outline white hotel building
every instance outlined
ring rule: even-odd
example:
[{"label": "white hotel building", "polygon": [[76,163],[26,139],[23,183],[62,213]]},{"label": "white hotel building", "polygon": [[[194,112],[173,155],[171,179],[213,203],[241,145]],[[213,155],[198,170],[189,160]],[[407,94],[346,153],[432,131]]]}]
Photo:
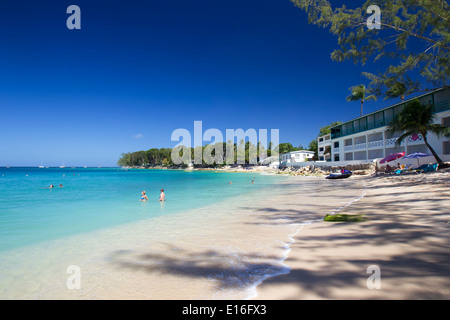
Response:
[{"label": "white hotel building", "polygon": [[300,150],[296,151],[292,151],[287,153],[282,154],[279,156],[280,160],[280,165],[283,166],[294,166],[298,164],[306,162],[314,157],[314,152],[305,150]]},{"label": "white hotel building", "polygon": [[[416,152],[430,153],[423,141],[422,135],[415,135],[407,137],[400,145],[396,144],[397,139],[401,134],[397,132],[391,133],[388,128],[395,116],[400,113],[404,106],[412,100],[417,98],[423,104],[433,104],[436,117],[435,122],[450,127],[450,87],[439,89],[377,111],[361,117],[351,120],[331,128],[331,133],[318,138],[318,150],[319,161],[329,161],[331,165],[370,162],[376,159],[381,159],[393,153],[405,151],[407,155]],[[450,138],[442,137],[439,138],[431,132],[427,136],[428,141],[443,161],[450,161]],[[327,146],[331,147],[330,153],[325,153]]]}]

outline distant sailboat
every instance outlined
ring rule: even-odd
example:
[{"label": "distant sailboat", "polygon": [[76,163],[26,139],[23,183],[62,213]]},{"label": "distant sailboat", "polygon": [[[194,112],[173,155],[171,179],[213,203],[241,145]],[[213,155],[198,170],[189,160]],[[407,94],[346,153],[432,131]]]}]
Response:
[{"label": "distant sailboat", "polygon": [[65,168],[64,162],[59,168]]},{"label": "distant sailboat", "polygon": [[43,160],[40,166],[37,167],[40,168],[45,168],[43,164]]}]

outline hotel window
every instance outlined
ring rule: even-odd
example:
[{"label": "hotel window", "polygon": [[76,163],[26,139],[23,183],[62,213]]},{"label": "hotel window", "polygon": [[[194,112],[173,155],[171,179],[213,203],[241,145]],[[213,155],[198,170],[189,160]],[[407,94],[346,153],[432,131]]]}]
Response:
[{"label": "hotel window", "polygon": [[401,113],[401,112],[403,109],[405,105],[403,103],[402,105],[395,107],[393,111],[393,115],[394,117]]},{"label": "hotel window", "polygon": [[339,148],[339,140],[338,142],[334,142],[334,148]]},{"label": "hotel window", "polygon": [[442,118],[442,125],[446,127],[450,127],[450,117],[444,117],[446,118]]},{"label": "hotel window", "polygon": [[368,129],[372,129],[372,128],[376,127],[375,118],[375,116],[374,115],[371,115],[367,116],[367,125]]},{"label": "hotel window", "polygon": [[383,112],[379,112],[375,114],[375,127],[380,127],[385,125],[384,119],[384,115]]},{"label": "hotel window", "polygon": [[392,121],[394,117],[393,110],[391,107],[390,109],[388,109],[384,111],[385,123],[387,125],[389,125]]},{"label": "hotel window", "polygon": [[324,150],[323,146],[322,148],[321,146],[319,149],[320,152],[323,152]]},{"label": "hotel window", "polygon": [[444,141],[443,144],[443,154],[450,154],[450,141]]},{"label": "hotel window", "polygon": [[361,131],[367,130],[367,117],[365,117],[359,120],[359,127]]},{"label": "hotel window", "polygon": [[355,120],[354,122],[353,120],[353,132],[359,132],[359,120]]}]

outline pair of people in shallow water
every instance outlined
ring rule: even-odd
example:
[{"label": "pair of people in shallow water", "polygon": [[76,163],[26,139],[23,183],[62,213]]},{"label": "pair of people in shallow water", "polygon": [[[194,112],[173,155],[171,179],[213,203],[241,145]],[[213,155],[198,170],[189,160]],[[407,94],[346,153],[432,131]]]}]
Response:
[{"label": "pair of people in shallow water", "polygon": [[[47,188],[51,189],[55,187],[54,185],[51,185]],[[62,188],[64,186],[61,184],[60,183],[59,188]]]},{"label": "pair of people in shallow water", "polygon": [[[164,189],[161,189],[160,192],[161,192],[160,194],[159,201],[165,201],[165,196]],[[141,201],[147,201],[149,200],[147,196],[145,191],[142,191],[141,196]]]}]

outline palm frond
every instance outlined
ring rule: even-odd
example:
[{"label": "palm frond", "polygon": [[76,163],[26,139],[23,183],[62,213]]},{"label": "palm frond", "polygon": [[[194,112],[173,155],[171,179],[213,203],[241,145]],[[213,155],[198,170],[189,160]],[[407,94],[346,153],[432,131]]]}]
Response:
[{"label": "palm frond", "polygon": [[398,145],[399,146],[405,138],[411,135],[416,134],[417,134],[417,131],[413,130],[403,133],[400,137],[398,137],[396,141],[396,145]]},{"label": "palm frond", "polygon": [[428,126],[429,131],[433,132],[438,138],[442,136],[449,137],[450,137],[450,127],[446,127],[442,125],[438,124],[432,124]]}]

